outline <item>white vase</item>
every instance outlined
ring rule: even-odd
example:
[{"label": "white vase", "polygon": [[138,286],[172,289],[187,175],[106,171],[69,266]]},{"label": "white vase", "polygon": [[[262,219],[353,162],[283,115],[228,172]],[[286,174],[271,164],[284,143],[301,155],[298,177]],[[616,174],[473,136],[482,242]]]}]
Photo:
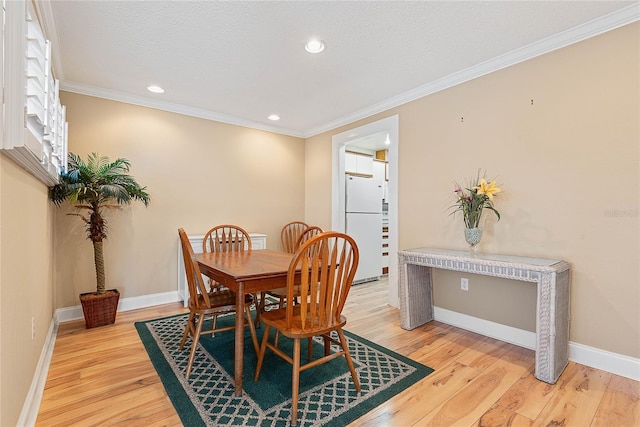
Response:
[{"label": "white vase", "polygon": [[481,227],[476,227],[472,228],[465,228],[464,233],[465,231],[465,238],[466,242],[470,245],[470,249],[473,253],[477,252],[479,242],[481,241],[483,231]]}]

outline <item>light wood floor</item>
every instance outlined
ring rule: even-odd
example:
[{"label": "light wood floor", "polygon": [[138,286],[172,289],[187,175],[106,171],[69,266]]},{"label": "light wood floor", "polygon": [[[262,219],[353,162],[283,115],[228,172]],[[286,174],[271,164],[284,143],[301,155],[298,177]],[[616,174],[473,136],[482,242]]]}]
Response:
[{"label": "light wood floor", "polygon": [[[432,374],[354,422],[353,426],[598,426],[624,427],[640,426],[640,383],[602,371],[571,362],[554,386],[534,379],[534,352],[438,322],[431,322],[411,331],[400,329],[399,311],[386,305],[386,282],[382,281],[353,287],[344,313],[348,319],[348,330],[434,368]],[[109,426],[180,426],[181,422],[164,390],[133,325],[135,321],[185,312],[180,303],[175,303],[139,310],[119,313],[116,325],[86,330],[82,320],[60,325],[37,422],[37,426]]]}]

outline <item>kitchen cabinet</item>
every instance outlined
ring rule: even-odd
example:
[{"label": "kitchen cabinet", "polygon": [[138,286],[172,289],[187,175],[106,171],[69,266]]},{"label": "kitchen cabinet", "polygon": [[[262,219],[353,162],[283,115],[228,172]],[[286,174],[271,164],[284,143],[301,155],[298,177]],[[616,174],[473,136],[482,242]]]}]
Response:
[{"label": "kitchen cabinet", "polygon": [[345,154],[345,173],[357,175],[362,176],[373,176],[373,171],[374,165],[373,156],[368,154],[346,151]]}]

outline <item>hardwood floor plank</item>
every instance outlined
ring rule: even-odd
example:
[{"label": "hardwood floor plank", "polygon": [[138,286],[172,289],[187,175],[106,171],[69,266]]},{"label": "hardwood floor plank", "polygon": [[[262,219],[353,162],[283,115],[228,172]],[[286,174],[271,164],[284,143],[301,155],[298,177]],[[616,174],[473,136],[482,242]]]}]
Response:
[{"label": "hardwood floor plank", "polygon": [[362,417],[352,425],[363,426],[407,426],[414,425],[431,411],[445,402],[480,374],[480,371],[453,361],[450,365],[433,373],[413,386],[381,405]]},{"label": "hardwood floor plank", "polygon": [[618,426],[623,427],[640,426],[640,383],[617,375],[613,375],[605,392],[593,422],[591,425],[595,427],[606,426]]},{"label": "hardwood floor plank", "polygon": [[501,398],[497,404],[510,411],[513,411],[531,420],[535,420],[552,397],[555,389],[554,385],[549,384],[538,380],[534,377],[533,367],[529,372],[525,373]]},{"label": "hardwood floor plank", "polygon": [[474,342],[466,344],[470,349],[457,359],[458,362],[468,366],[483,370],[492,364],[509,350],[510,346],[509,344],[492,338],[475,334],[472,338]]},{"label": "hardwood floor plank", "polygon": [[533,421],[513,411],[496,404],[479,419],[473,426],[476,427],[492,427],[496,426],[505,427],[530,427]]},{"label": "hardwood floor plank", "polygon": [[167,404],[166,401],[160,400],[149,404],[132,407],[120,414],[117,418],[108,420],[108,424],[114,426],[139,427],[158,426],[183,426],[175,411],[171,411],[166,408]]},{"label": "hardwood floor plank", "polygon": [[506,354],[504,358],[498,360],[490,366],[478,376],[470,381],[464,387],[445,402],[413,425],[419,426],[451,426],[455,425],[470,426],[477,422],[497,401],[528,369],[529,365],[523,362],[520,349],[513,349]]},{"label": "hardwood floor plank", "polygon": [[[104,426],[119,422],[125,413],[129,413],[133,408],[146,406],[158,402],[162,402],[166,405],[164,389],[160,388],[148,388],[142,393],[137,389],[129,389],[125,387],[116,387],[101,396],[99,395],[88,396],[80,401],[76,401],[73,405],[68,405],[62,410],[55,414],[42,419],[43,425],[63,425],[70,424]],[[101,401],[109,403],[102,406]]]},{"label": "hardwood floor plank", "polygon": [[408,355],[412,359],[436,369],[440,369],[467,352],[469,347],[457,341],[469,332],[460,330],[460,331],[445,332],[437,334],[436,340],[420,349]]},{"label": "hardwood floor plank", "polygon": [[590,426],[593,420],[599,405],[604,395],[612,374],[569,361],[569,364],[559,379],[553,396],[533,425],[538,426],[556,425],[561,426]]},{"label": "hardwood floor plank", "polygon": [[388,346],[393,348],[399,353],[406,355],[417,355],[429,353],[449,342],[454,341],[460,337],[460,330],[450,329],[445,325],[438,322],[430,322],[411,331],[406,331],[399,329],[405,333],[399,333],[392,339],[386,341]]}]

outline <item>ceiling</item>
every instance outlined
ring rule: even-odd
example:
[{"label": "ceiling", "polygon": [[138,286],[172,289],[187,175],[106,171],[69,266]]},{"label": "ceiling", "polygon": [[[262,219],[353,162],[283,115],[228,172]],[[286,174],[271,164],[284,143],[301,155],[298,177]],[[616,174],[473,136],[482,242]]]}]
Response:
[{"label": "ceiling", "polygon": [[[55,1],[35,2],[46,34],[53,44],[54,74],[61,82],[62,89],[300,137],[311,136],[535,56],[637,20],[639,2],[617,1],[316,1]],[[313,36],[326,41],[326,51],[313,55],[304,51],[303,44]],[[150,83],[164,87],[164,94],[152,94],[145,89]],[[282,118],[275,123],[266,118],[273,112]]]}]

